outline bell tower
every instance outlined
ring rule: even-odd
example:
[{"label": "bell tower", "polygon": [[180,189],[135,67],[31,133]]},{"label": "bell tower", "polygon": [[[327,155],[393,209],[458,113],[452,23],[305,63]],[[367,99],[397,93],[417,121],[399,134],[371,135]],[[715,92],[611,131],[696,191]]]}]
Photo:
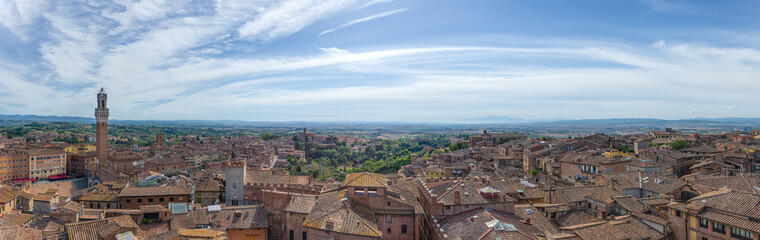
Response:
[{"label": "bell tower", "polygon": [[103,164],[107,162],[107,122],[109,115],[109,110],[106,105],[107,101],[107,95],[102,87],[97,95],[97,108],[95,109],[96,127],[96,161]]}]

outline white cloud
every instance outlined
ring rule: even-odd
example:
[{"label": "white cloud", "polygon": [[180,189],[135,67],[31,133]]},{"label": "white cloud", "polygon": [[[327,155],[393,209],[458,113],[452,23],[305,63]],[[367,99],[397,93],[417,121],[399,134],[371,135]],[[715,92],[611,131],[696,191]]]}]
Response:
[{"label": "white cloud", "polygon": [[6,27],[19,37],[23,41],[29,40],[29,38],[26,27],[33,24],[49,6],[50,1],[46,0],[35,1],[19,0],[0,0],[0,23]]},{"label": "white cloud", "polygon": [[725,112],[725,114],[729,114],[734,111],[737,107],[735,106],[729,106]]},{"label": "white cloud", "polygon": [[312,0],[290,0],[282,3],[267,10],[252,21],[248,22],[238,30],[239,35],[244,38],[249,38],[262,41],[269,41],[274,39],[292,34],[300,30],[318,20],[354,5],[355,0],[338,0],[334,1]]},{"label": "white cloud", "polygon": [[363,8],[371,6],[376,4],[392,2],[394,0],[372,0],[360,6],[359,7],[359,8]]},{"label": "white cloud", "polygon": [[402,8],[377,14],[363,18],[353,20],[345,23],[336,27],[323,31],[318,34],[318,36],[321,36],[328,33],[334,32],[343,28],[356,24],[372,20],[379,18],[385,17],[398,13],[403,12],[409,10],[405,8]]}]

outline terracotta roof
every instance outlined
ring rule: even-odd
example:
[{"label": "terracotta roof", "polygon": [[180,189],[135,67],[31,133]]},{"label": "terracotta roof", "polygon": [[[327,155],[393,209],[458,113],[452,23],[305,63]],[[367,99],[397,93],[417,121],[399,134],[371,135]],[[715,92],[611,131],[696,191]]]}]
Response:
[{"label": "terracotta roof", "polygon": [[350,200],[346,196],[346,190],[341,190],[322,194],[318,197],[316,205],[309,214],[304,222],[304,227],[313,228],[331,232],[378,238],[382,237],[382,233],[377,227],[377,222],[374,212],[365,206],[357,204]]},{"label": "terracotta roof", "polygon": [[222,191],[223,184],[217,180],[211,179],[200,180],[196,185],[195,190],[197,192],[217,192]]},{"label": "terracotta roof", "polygon": [[616,203],[630,212],[641,212],[645,210],[645,205],[644,205],[631,196],[615,196],[613,198]]},{"label": "terracotta roof", "polygon": [[143,205],[139,207],[140,212],[143,213],[153,213],[168,212],[172,212],[166,206],[162,205]]},{"label": "terracotta roof", "polygon": [[112,218],[67,224],[65,225],[69,240],[98,240],[99,236],[112,235],[120,232],[120,230],[131,229],[139,229],[137,224],[128,216],[120,216]]},{"label": "terracotta roof", "polygon": [[0,223],[2,223],[2,226],[22,226],[30,222],[34,217],[34,215],[30,214],[25,214],[21,213],[23,214],[2,214],[2,216],[0,216]]},{"label": "terracotta roof", "polygon": [[464,240],[471,239],[495,239],[498,237],[504,239],[537,239],[536,234],[544,234],[544,231],[532,224],[530,225],[525,223],[522,217],[512,214],[497,211],[485,208],[478,208],[473,210],[446,217],[438,222],[440,229],[434,229],[443,231],[449,239],[460,239]]},{"label": "terracotta roof", "polygon": [[717,149],[711,146],[707,145],[702,145],[697,147],[687,148],[682,150],[683,152],[687,152],[706,153],[717,153],[721,152]]},{"label": "terracotta roof", "polygon": [[591,215],[582,211],[576,210],[572,210],[562,215],[559,219],[553,220],[560,226],[569,226],[589,223],[590,222],[598,220]]},{"label": "terracotta roof", "polygon": [[580,239],[607,240],[633,240],[656,239],[663,239],[665,236],[645,224],[637,219],[627,216],[614,221],[593,223],[567,227],[563,228],[571,231],[577,235]]},{"label": "terracotta roof", "polygon": [[32,228],[27,228],[16,226],[11,226],[7,227],[0,227],[0,240],[24,240],[43,239],[42,232],[39,230]]},{"label": "terracotta roof", "polygon": [[[517,215],[523,219],[531,219],[531,223],[536,227],[542,231],[546,233],[559,234],[559,229],[548,219],[534,206],[532,206],[525,204],[521,205],[515,205],[515,215]],[[560,205],[563,206],[567,205]]]},{"label": "terracotta roof", "polygon": [[611,181],[613,186],[619,187],[622,189],[630,189],[639,188],[639,173],[641,177],[641,188],[644,189],[661,194],[668,194],[686,185],[686,183],[682,180],[647,172],[621,172],[617,173],[607,173],[601,174],[601,176]]},{"label": "terracotta roof", "polygon": [[16,190],[9,187],[4,186],[0,186],[0,203],[6,203],[11,201],[15,199],[19,195],[19,191]]},{"label": "terracotta roof", "polygon": [[[496,199],[486,198],[480,194],[480,189],[487,187],[488,186],[478,181],[467,181],[457,180],[457,181],[425,183],[438,202],[442,203],[445,205],[471,205],[488,204],[502,202],[516,202],[516,200],[502,193],[495,193],[499,195]],[[459,192],[459,203],[456,203],[456,196]]]},{"label": "terracotta roof", "polygon": [[347,175],[345,180],[344,185],[348,187],[387,187],[387,179],[381,174],[365,172],[359,173],[351,173]]},{"label": "terracotta roof", "polygon": [[[691,199],[685,209],[693,209],[698,211],[698,216],[740,227],[756,232],[760,232],[760,221],[755,220],[760,218],[760,195],[739,191],[735,191],[728,189],[720,189],[720,190],[707,193]],[[669,207],[674,208],[670,204]]]},{"label": "terracotta roof", "polygon": [[220,211],[208,212],[209,222],[213,223],[215,226],[227,229],[242,229],[265,228],[267,227],[267,222],[266,213],[263,209],[262,205],[252,205],[248,206],[239,206],[222,208]]},{"label": "terracotta roof", "polygon": [[309,185],[311,182],[311,176],[294,176],[283,174],[281,174],[271,170],[247,170],[245,179],[245,183],[248,184],[262,183],[271,184],[289,184]]},{"label": "terracotta roof", "polygon": [[586,197],[592,195],[598,196],[598,198],[596,199],[607,198],[614,195],[618,195],[620,194],[606,186],[585,186],[583,187],[576,187],[560,188],[556,189],[556,193],[564,200],[569,203],[586,201]]},{"label": "terracotta roof", "polygon": [[284,210],[286,212],[290,212],[308,214],[316,204],[317,196],[309,195],[291,195],[291,198]]},{"label": "terracotta roof", "polygon": [[179,195],[190,195],[190,192],[186,189],[181,187],[175,186],[162,186],[140,187],[127,187],[121,190],[121,192],[116,196],[121,197],[128,197],[151,196],[156,196]]},{"label": "terracotta roof", "polygon": [[186,214],[178,214],[172,216],[171,225],[171,229],[193,229],[200,225],[207,225],[211,224],[208,214],[207,209],[200,208],[190,211]]},{"label": "terracotta roof", "polygon": [[117,197],[118,193],[112,192],[107,192],[103,193],[97,192],[93,192],[85,194],[77,199],[79,200],[77,201],[82,201],[103,202],[118,202],[119,200],[118,195]]},{"label": "terracotta roof", "polygon": [[179,229],[178,231],[178,235],[187,237],[202,238],[213,238],[221,235],[225,233],[223,232],[216,231],[205,229]]},{"label": "terracotta roof", "polygon": [[651,206],[665,205],[670,203],[671,201],[668,199],[664,197],[653,197],[649,198],[645,198],[637,199],[642,203]]},{"label": "terracotta roof", "polygon": [[84,208],[85,207],[81,204],[77,202],[72,201],[68,201],[70,202],[59,203],[57,207],[57,209],[61,209],[70,211],[75,212],[79,212],[83,210]]},{"label": "terracotta roof", "polygon": [[98,232],[101,228],[107,224],[107,220],[103,219],[104,220],[98,220],[82,222],[66,224],[66,230],[68,234],[68,240],[98,240]]}]

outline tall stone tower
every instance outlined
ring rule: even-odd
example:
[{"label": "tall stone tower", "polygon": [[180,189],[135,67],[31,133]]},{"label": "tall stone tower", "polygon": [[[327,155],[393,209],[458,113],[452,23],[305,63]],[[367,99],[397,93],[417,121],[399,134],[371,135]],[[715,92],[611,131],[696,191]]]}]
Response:
[{"label": "tall stone tower", "polygon": [[107,122],[109,115],[109,110],[106,105],[107,101],[107,95],[102,87],[97,95],[97,108],[95,109],[96,127],[96,158],[97,162],[105,164],[107,161]]},{"label": "tall stone tower", "polygon": [[225,200],[227,205],[229,206],[248,205],[249,203],[245,196],[245,192],[246,166],[246,161],[234,161],[230,160],[226,165],[225,174]]}]

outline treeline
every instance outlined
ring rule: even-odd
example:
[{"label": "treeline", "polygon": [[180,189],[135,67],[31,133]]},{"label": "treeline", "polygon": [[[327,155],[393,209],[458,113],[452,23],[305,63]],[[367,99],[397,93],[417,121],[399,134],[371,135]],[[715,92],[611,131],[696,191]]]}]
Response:
[{"label": "treeline", "polygon": [[371,172],[385,174],[397,172],[401,167],[411,163],[410,155],[415,153],[421,156],[425,154],[424,147],[429,146],[435,149],[448,146],[449,142],[444,136],[419,139],[415,142],[410,142],[406,140],[373,140],[355,147],[366,147],[364,151],[352,151],[350,146],[343,142],[338,142],[336,137],[331,136],[327,139],[328,144],[295,141],[296,150],[305,150],[306,161],[289,157],[290,166],[286,169],[293,175],[311,175],[319,180],[323,180],[329,177],[333,177],[341,182],[347,173],[356,172]]}]

